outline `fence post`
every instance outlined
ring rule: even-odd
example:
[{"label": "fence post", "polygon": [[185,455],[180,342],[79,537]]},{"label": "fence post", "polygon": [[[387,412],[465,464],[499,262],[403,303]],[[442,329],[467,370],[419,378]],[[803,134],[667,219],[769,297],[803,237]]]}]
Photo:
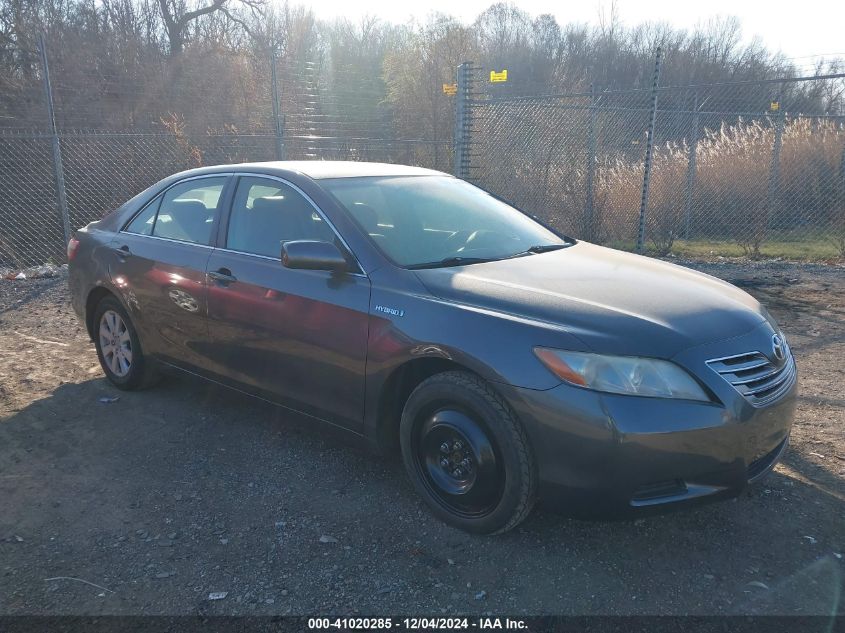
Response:
[{"label": "fence post", "polygon": [[775,119],[775,127],[769,178],[767,193],[767,208],[764,217],[765,226],[759,227],[761,231],[765,232],[768,227],[771,216],[776,215],[777,207],[779,202],[780,184],[780,160],[784,122],[784,110],[781,102],[783,91],[783,85],[781,85],[777,98],[778,107]]},{"label": "fence post", "polygon": [[271,76],[272,106],[275,134],[276,156],[277,160],[285,160],[284,133],[284,127],[280,112],[279,94],[278,87],[276,57],[277,50],[274,45],[271,49]]},{"label": "fence post", "polygon": [[656,114],[658,99],[658,91],[662,49],[658,46],[656,50],[652,89],[650,116],[647,138],[644,173],[637,238],[637,252],[642,252],[644,248],[645,234],[645,225],[651,172],[654,137],[656,122]]},{"label": "fence post", "polygon": [[471,62],[464,62],[458,66],[457,73],[456,117],[454,133],[454,160],[453,173],[458,178],[465,179],[469,178],[471,122],[470,118],[471,98],[472,66]]},{"label": "fence post", "polygon": [[45,41],[43,33],[39,33],[39,47],[42,70],[44,80],[45,100],[47,107],[48,122],[52,145],[52,152],[58,209],[62,225],[65,244],[69,242],[71,233],[63,170],[60,142],[56,125],[52,92]]},{"label": "fence post", "polygon": [[588,146],[587,165],[585,189],[585,239],[590,240],[595,239],[594,230],[594,188],[595,166],[597,150],[596,129],[596,125],[598,101],[596,86],[591,83],[591,97],[589,111],[588,134]]},{"label": "fence post", "polygon": [[697,146],[699,138],[699,106],[698,93],[695,92],[693,98],[693,107],[689,149],[688,166],[685,194],[684,211],[684,239],[689,241],[693,198],[697,167]]},{"label": "fence post", "polygon": [[[834,189],[838,192],[838,210],[839,224],[834,224],[831,228],[835,231],[839,228],[839,236],[840,254],[845,256],[845,140],[843,140],[839,169],[839,179],[838,188]],[[837,218],[837,205],[834,201],[834,218]],[[840,124],[840,130],[845,130],[845,125]]]},{"label": "fence post", "polygon": [[842,158],[839,159],[839,180],[840,194],[842,198],[840,201],[843,206],[843,212],[845,212],[845,141],[843,141],[842,146]]}]

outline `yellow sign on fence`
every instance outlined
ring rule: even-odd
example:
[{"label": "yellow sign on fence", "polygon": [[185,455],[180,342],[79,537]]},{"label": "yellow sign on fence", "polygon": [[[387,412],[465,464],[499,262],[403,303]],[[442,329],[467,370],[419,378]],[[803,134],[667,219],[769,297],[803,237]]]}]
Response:
[{"label": "yellow sign on fence", "polygon": [[444,83],[442,86],[443,93],[447,95],[454,96],[457,92],[457,83],[448,84]]},{"label": "yellow sign on fence", "polygon": [[778,111],[779,109],[779,102],[777,101],[772,101],[770,104],[770,111]]},{"label": "yellow sign on fence", "polygon": [[493,83],[506,82],[508,78],[508,73],[507,69],[503,69],[503,70],[499,72],[495,71],[490,71],[490,82]]}]

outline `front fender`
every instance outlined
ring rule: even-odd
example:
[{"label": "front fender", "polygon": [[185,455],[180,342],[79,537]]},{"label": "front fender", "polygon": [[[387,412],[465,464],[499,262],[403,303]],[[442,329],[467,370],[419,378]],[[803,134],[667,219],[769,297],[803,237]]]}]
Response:
[{"label": "front fender", "polygon": [[448,302],[428,296],[393,293],[373,288],[371,303],[370,329],[368,351],[368,374],[378,374],[414,359],[425,357],[443,358],[473,371],[487,380],[523,388],[543,390],[557,386],[561,382],[533,355],[534,346],[545,346],[580,351],[589,351],[582,341],[558,325]]},{"label": "front fender", "polygon": [[426,371],[462,368],[475,373],[491,383],[535,390],[548,390],[560,385],[560,380],[541,364],[533,352],[535,345],[587,351],[582,342],[559,326],[443,301],[421,292],[387,290],[374,283],[371,298],[366,377],[365,434],[377,444],[381,442],[382,408],[383,396],[392,396],[384,390],[396,387],[392,378],[400,368],[410,363],[428,360]]}]

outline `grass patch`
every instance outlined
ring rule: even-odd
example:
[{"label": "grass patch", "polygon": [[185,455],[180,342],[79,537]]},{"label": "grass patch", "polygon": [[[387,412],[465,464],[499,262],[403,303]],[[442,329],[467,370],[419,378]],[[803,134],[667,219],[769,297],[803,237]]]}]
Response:
[{"label": "grass patch", "polygon": [[[778,258],[794,261],[828,261],[841,259],[837,247],[828,239],[782,239],[764,242],[760,248],[760,259]],[[694,259],[713,259],[719,257],[739,258],[745,256],[742,246],[736,242],[701,240],[675,240],[670,253],[679,257]],[[632,241],[619,241],[606,244],[612,248],[628,251],[635,251],[636,244]],[[647,244],[645,254],[653,256],[657,253],[651,244]]]}]

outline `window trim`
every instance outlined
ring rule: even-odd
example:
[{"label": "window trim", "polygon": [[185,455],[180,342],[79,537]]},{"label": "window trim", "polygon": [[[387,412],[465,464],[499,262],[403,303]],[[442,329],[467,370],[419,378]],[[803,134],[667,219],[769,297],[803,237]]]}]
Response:
[{"label": "window trim", "polygon": [[222,216],[217,238],[217,250],[279,262],[281,257],[274,257],[227,248],[228,230],[236,192],[242,178],[251,177],[277,181],[291,188],[303,197],[311,206],[334,234],[343,246],[346,252],[350,254],[358,269],[357,271],[347,270],[346,274],[356,276],[367,277],[359,259],[336,227],[309,195],[294,183],[280,176],[251,172],[237,172],[233,174],[231,194],[228,198],[226,208]]},{"label": "window trim", "polygon": [[125,234],[136,237],[147,238],[176,244],[185,245],[214,250],[215,246],[211,245],[164,237],[159,236],[145,235],[135,233],[120,231]]},{"label": "window trim", "polygon": [[[145,238],[151,238],[174,243],[210,248],[214,248],[218,240],[219,228],[227,206],[231,203],[228,193],[233,181],[233,171],[220,173],[202,174],[181,179],[156,192],[148,201],[123,224],[118,233]],[[146,235],[125,230],[150,204],[152,204],[158,199],[159,206],[156,210],[153,226],[154,231],[163,198],[170,189],[188,182],[208,178],[224,178],[223,186],[215,213],[214,220],[208,244],[153,235]]]}]

